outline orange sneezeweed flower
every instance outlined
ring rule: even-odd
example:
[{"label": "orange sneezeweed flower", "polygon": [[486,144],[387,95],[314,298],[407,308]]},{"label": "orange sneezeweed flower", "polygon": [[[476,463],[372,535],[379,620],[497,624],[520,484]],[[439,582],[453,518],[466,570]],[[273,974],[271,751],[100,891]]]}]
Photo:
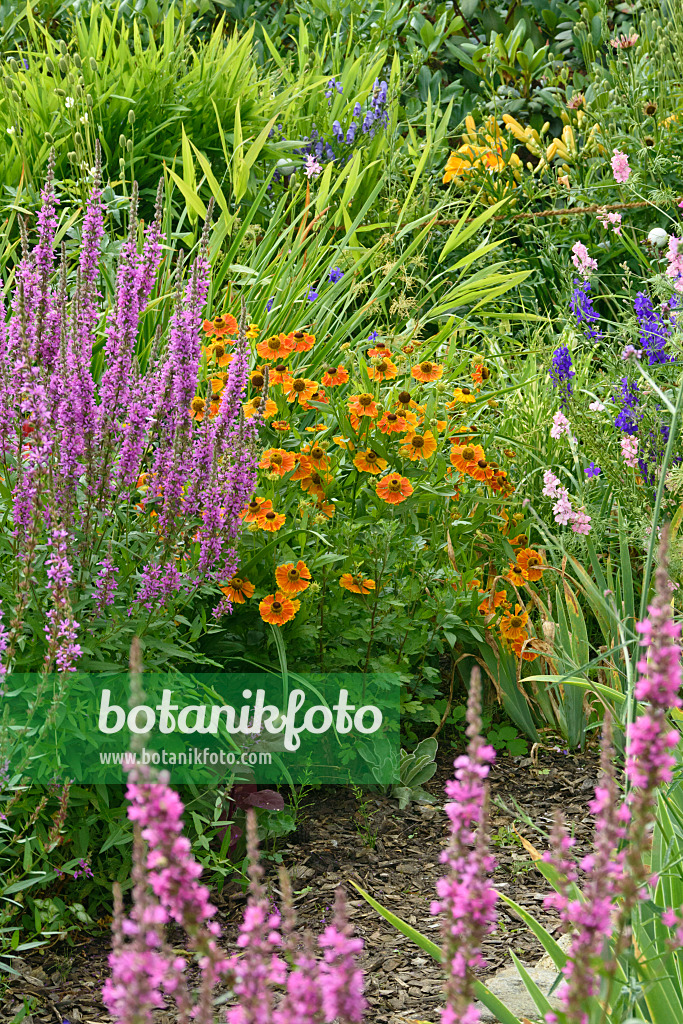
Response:
[{"label": "orange sneezeweed flower", "polygon": [[297,400],[301,403],[312,397],[318,388],[318,383],[313,380],[301,377],[291,378],[286,382],[283,383],[283,389],[288,402],[292,402]]},{"label": "orange sneezeweed flower", "polygon": [[341,385],[347,382],[349,378],[349,374],[347,370],[343,365],[340,364],[336,367],[328,367],[322,377],[322,384],[326,387],[333,387]]},{"label": "orange sneezeweed flower", "polygon": [[254,496],[247,506],[239,513],[239,517],[247,523],[256,521],[260,515],[272,510],[272,500]]},{"label": "orange sneezeweed flower", "polygon": [[[534,661],[538,656],[534,651],[527,648],[523,650],[523,644],[529,639],[525,632],[524,638],[523,636],[513,642],[511,646],[516,656],[521,658],[526,661]],[[532,636],[531,641],[531,645],[533,647],[534,639]]]},{"label": "orange sneezeweed flower", "polygon": [[234,316],[230,314],[223,314],[215,317],[213,321],[205,320],[202,325],[205,333],[215,337],[222,337],[226,335],[235,335],[238,331],[238,323]]},{"label": "orange sneezeweed flower", "polygon": [[453,398],[451,402],[446,403],[446,409],[453,410],[460,404],[469,404],[475,402],[475,397],[468,387],[464,387],[462,388],[455,388],[453,392]]},{"label": "orange sneezeweed flower", "polygon": [[306,458],[309,464],[317,469],[326,469],[329,465],[329,460],[324,449],[318,444],[308,444],[304,446],[304,452],[306,452]]},{"label": "orange sneezeweed flower", "polygon": [[278,513],[271,509],[270,510],[258,516],[255,520],[259,528],[267,532],[277,532],[284,524],[286,518],[284,514]]},{"label": "orange sneezeweed flower", "polygon": [[437,443],[433,433],[427,430],[424,434],[414,433],[409,434],[404,440],[400,449],[400,453],[413,461],[420,459],[429,459],[433,455],[437,448]]},{"label": "orange sneezeweed flower", "polygon": [[302,453],[294,453],[297,464],[296,470],[291,479],[294,481],[305,479],[306,477],[310,476],[314,468],[306,455]]},{"label": "orange sneezeweed flower", "polygon": [[526,548],[528,543],[526,534],[520,534],[512,538],[510,538],[509,542],[513,548]]},{"label": "orange sneezeweed flower", "polygon": [[[264,372],[265,368],[259,367],[250,372],[249,378],[251,387],[255,390],[260,391],[263,389],[265,382],[265,374]],[[270,384],[272,381],[272,376],[270,371],[268,377]]]},{"label": "orange sneezeweed flower", "polygon": [[[258,413],[262,402],[262,396],[257,396],[242,406],[246,418],[250,418]],[[277,404],[269,398],[266,398],[265,408],[262,414],[265,419],[272,417],[277,411]]]},{"label": "orange sneezeweed flower", "polygon": [[331,519],[335,513],[335,506],[330,502],[326,502],[319,500],[316,506],[320,513]]},{"label": "orange sneezeweed flower", "polygon": [[369,366],[367,369],[368,376],[371,380],[380,382],[386,380],[390,380],[396,378],[398,371],[396,366],[389,357],[383,357],[374,365]]},{"label": "orange sneezeweed flower", "polygon": [[269,384],[275,385],[280,384],[285,384],[291,377],[291,373],[290,371],[284,362],[278,361],[274,367],[269,372]]},{"label": "orange sneezeweed flower", "polygon": [[285,450],[280,448],[269,448],[263,452],[261,459],[259,463],[259,468],[263,468],[282,476],[294,469],[296,461],[294,453]]},{"label": "orange sneezeweed flower", "polygon": [[407,419],[398,413],[390,412],[385,412],[381,419],[377,422],[377,427],[382,434],[403,433],[408,429]]},{"label": "orange sneezeweed flower", "polygon": [[508,573],[503,578],[517,585],[522,585],[525,581],[524,573],[520,565],[516,562],[510,562]]},{"label": "orange sneezeweed flower", "polygon": [[290,432],[290,425],[287,421],[281,420],[274,420],[270,425],[272,429],[284,433]]},{"label": "orange sneezeweed flower", "polygon": [[519,639],[525,639],[527,635],[524,627],[528,621],[528,615],[524,609],[517,603],[513,612],[507,612],[501,619],[499,625],[499,629],[501,633],[505,638],[513,641]]},{"label": "orange sneezeweed flower", "polygon": [[256,349],[257,353],[263,358],[267,360],[275,360],[286,359],[294,347],[294,342],[287,336],[282,333],[278,335],[273,335],[257,344]]},{"label": "orange sneezeweed flower", "polygon": [[218,342],[211,345],[205,350],[208,362],[214,360],[219,367],[223,367],[229,365],[233,358],[233,355],[227,353],[223,342]]},{"label": "orange sneezeweed flower", "polygon": [[261,616],[264,621],[274,625],[282,625],[294,618],[300,607],[300,602],[297,600],[292,600],[282,593],[278,591],[273,595],[269,595],[262,600],[259,604],[259,611]]},{"label": "orange sneezeweed flower", "polygon": [[444,369],[442,365],[426,360],[411,368],[411,376],[416,380],[424,383],[436,381],[441,378]]},{"label": "orange sneezeweed flower", "polygon": [[491,370],[483,364],[478,364],[475,369],[471,374],[471,378],[475,383],[480,385],[491,377]]},{"label": "orange sneezeweed flower", "polygon": [[367,352],[368,357],[373,358],[378,356],[383,357],[390,355],[390,348],[385,342],[377,342],[377,344]]},{"label": "orange sneezeweed flower", "polygon": [[397,473],[391,473],[381,479],[377,485],[377,493],[381,500],[391,504],[397,504],[402,502],[408,498],[413,492],[413,488],[408,479]]},{"label": "orange sneezeweed flower", "polygon": [[379,413],[373,395],[369,393],[363,393],[356,396],[352,396],[348,398],[350,412],[358,417],[369,417],[374,419],[378,417]]},{"label": "orange sneezeweed flower", "polygon": [[376,589],[376,583],[371,579],[366,579],[360,574],[355,575],[351,573],[344,573],[339,581],[341,587],[353,593],[365,595]]},{"label": "orange sneezeweed flower", "polygon": [[301,560],[296,563],[286,563],[276,568],[275,573],[275,577],[278,588],[280,592],[287,596],[299,593],[307,589],[311,582],[311,575],[309,570],[305,563]]},{"label": "orange sneezeweed flower", "polygon": [[351,439],[343,437],[342,435],[333,435],[333,441],[340,447],[352,451],[355,447]]},{"label": "orange sneezeweed flower", "polygon": [[483,449],[480,445],[472,444],[468,444],[462,445],[455,443],[451,446],[450,460],[453,465],[459,472],[469,474],[479,461],[485,459],[485,454]]},{"label": "orange sneezeweed flower", "polygon": [[[190,408],[191,418],[197,422],[202,422],[206,415],[206,403],[204,399],[197,397],[192,401]],[[218,413],[219,407],[218,402],[212,401],[209,407],[209,418],[212,419]],[[213,397],[219,397],[211,395]]]},{"label": "orange sneezeweed flower", "polygon": [[493,467],[491,465],[484,457],[475,463],[467,472],[474,479],[481,482],[488,481],[493,477],[494,473]]},{"label": "orange sneezeweed flower", "polygon": [[544,570],[544,565],[542,557],[539,553],[530,548],[524,548],[517,552],[517,562],[521,569],[525,578],[531,581],[536,581],[542,578]]},{"label": "orange sneezeweed flower", "polygon": [[353,461],[353,465],[360,471],[375,474],[381,473],[387,466],[387,461],[381,458],[373,450],[369,449],[363,452],[359,452]]},{"label": "orange sneezeweed flower", "polygon": [[478,607],[479,612],[483,615],[492,615],[500,606],[505,606],[508,602],[507,592],[504,590],[493,593],[488,592]]},{"label": "orange sneezeweed flower", "polygon": [[319,500],[325,497],[324,489],[324,485],[330,482],[332,478],[330,474],[314,470],[309,476],[301,480],[300,485],[304,491],[313,495]]},{"label": "orange sneezeweed flower", "polygon": [[255,588],[251,582],[238,576],[234,576],[229,579],[225,585],[218,588],[234,603],[241,604],[253,596]]},{"label": "orange sneezeweed flower", "polygon": [[289,332],[291,333],[287,337],[291,339],[297,353],[308,351],[312,348],[316,340],[316,336],[302,331]]}]

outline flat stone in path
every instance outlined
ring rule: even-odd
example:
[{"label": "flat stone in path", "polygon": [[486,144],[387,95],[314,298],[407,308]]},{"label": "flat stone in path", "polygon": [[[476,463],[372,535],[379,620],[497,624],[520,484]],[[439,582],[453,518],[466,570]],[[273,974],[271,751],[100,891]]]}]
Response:
[{"label": "flat stone in path", "polygon": [[[542,1016],[528,992],[515,966],[511,966],[484,980],[487,987],[494,994],[521,1020],[526,1017],[529,1021],[541,1021]],[[559,1001],[555,995],[547,996],[557,978],[557,970],[537,967],[526,967],[527,972],[555,1009],[559,1008]],[[482,1024],[498,1024],[498,1019],[484,1006],[477,1002],[476,1006],[479,1011]]]}]

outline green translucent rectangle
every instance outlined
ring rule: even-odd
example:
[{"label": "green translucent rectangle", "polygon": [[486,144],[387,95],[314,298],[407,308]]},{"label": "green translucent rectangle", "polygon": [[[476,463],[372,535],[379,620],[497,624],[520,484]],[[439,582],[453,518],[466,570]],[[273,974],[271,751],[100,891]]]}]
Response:
[{"label": "green translucent rectangle", "polygon": [[124,783],[127,774],[121,762],[135,758],[169,772],[172,784],[225,785],[236,781],[261,783],[392,784],[399,781],[399,677],[391,674],[324,673],[283,677],[275,673],[152,674],[144,677],[144,693],[131,705],[129,674],[75,674],[65,679],[15,673],[6,678],[0,737],[0,760],[9,762],[9,773],[38,783],[68,778],[78,783]]}]

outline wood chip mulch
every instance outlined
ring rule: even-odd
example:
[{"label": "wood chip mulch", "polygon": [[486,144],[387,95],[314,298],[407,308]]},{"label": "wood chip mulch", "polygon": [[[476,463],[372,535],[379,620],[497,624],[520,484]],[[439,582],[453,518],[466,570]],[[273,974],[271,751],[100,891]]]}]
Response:
[{"label": "wood chip mulch", "polygon": [[[438,943],[438,924],[429,911],[441,870],[439,856],[447,841],[447,819],[442,809],[444,781],[450,776],[453,753],[440,752],[440,769],[426,787],[439,801],[438,805],[414,804],[402,812],[391,797],[366,794],[361,804],[350,790],[329,788],[315,791],[301,814],[297,831],[280,849],[292,876],[299,924],[318,933],[332,915],[335,888],[346,886],[350,919],[366,944],[361,963],[366,973],[367,1021],[373,1024],[404,1024],[415,1021],[437,1021],[441,995],[441,972],[438,964],[376,914],[347,882],[352,879],[393,912]],[[557,915],[542,908],[549,886],[535,868],[512,826],[512,816],[497,805],[502,800],[514,814],[515,803],[546,833],[550,830],[555,809],[561,809],[577,841],[577,852],[586,852],[592,840],[592,819],[587,809],[597,779],[598,759],[593,754],[566,755],[561,752],[541,751],[535,764],[530,758],[499,756],[491,775],[491,833],[498,866],[493,880],[497,888],[534,913],[550,931],[559,933]],[[106,1024],[111,1020],[101,1003],[99,991],[108,971],[109,934],[83,935],[70,946],[63,942],[24,955],[19,965],[20,975],[0,989],[0,1022],[10,1021],[27,1004],[22,1024]],[[525,963],[534,964],[544,951],[517,915],[500,903],[498,932],[487,940],[484,952],[488,966],[482,977],[510,964],[510,949]],[[232,948],[245,897],[236,880],[228,882],[216,900],[228,948]],[[545,840],[517,819],[517,831],[541,851],[546,848]],[[173,1024],[175,1017],[171,1009],[157,1013],[157,1024]],[[276,865],[267,871],[277,899]]]}]

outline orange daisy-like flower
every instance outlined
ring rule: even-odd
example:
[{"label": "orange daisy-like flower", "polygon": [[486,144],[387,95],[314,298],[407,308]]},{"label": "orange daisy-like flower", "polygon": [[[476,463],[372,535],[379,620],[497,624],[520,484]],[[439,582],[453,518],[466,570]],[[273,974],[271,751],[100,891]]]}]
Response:
[{"label": "orange daisy-like flower", "polygon": [[475,369],[471,374],[471,378],[475,383],[480,385],[491,377],[491,370],[483,364],[478,364]]},{"label": "orange daisy-like flower", "polygon": [[276,473],[280,476],[284,476],[288,472],[292,471],[295,467],[296,462],[294,453],[285,450],[280,448],[269,448],[263,452],[261,459],[259,463],[259,468],[267,469],[271,472]]},{"label": "orange daisy-like flower", "polygon": [[485,615],[493,615],[498,608],[507,604],[508,598],[505,589],[494,593],[487,593],[483,600],[478,607],[480,614]]},{"label": "orange daisy-like flower", "polygon": [[330,519],[334,516],[335,512],[335,506],[330,502],[319,501],[317,503],[316,508],[324,515]]},{"label": "orange daisy-like flower", "polygon": [[376,589],[376,583],[371,579],[363,578],[361,574],[355,575],[349,572],[342,575],[339,581],[341,587],[353,593],[365,595]]},{"label": "orange daisy-like flower", "polygon": [[269,595],[262,600],[259,604],[259,611],[263,620],[271,624],[280,626],[293,619],[300,607],[300,602],[289,598],[284,594],[278,591],[273,595]]},{"label": "orange daisy-like flower", "polygon": [[256,521],[259,528],[267,532],[277,532],[284,524],[286,518],[284,514],[277,513],[272,509],[258,516]]},{"label": "orange daisy-like flower", "polygon": [[513,548],[526,548],[528,542],[526,534],[520,534],[512,538],[510,538],[509,542]]},{"label": "orange daisy-like flower", "polygon": [[310,476],[314,468],[306,455],[302,453],[295,453],[295,457],[297,464],[296,470],[292,477],[293,481],[301,480]]},{"label": "orange daisy-like flower", "polygon": [[369,393],[363,393],[357,396],[353,396],[348,399],[350,412],[359,418],[364,417],[377,418],[379,414],[373,395]]},{"label": "orange daisy-like flower", "polygon": [[209,383],[211,390],[213,399],[217,399],[222,391],[224,390],[227,382],[227,374],[222,374],[219,376],[213,377],[209,379]]},{"label": "orange daisy-like flower", "polygon": [[281,420],[274,420],[270,425],[272,429],[282,433],[286,433],[290,431],[290,425],[287,421]]},{"label": "orange daisy-like flower", "polygon": [[257,344],[256,349],[257,353],[264,359],[269,360],[279,360],[286,359],[294,348],[294,343],[290,337],[282,334],[277,335],[273,335]]},{"label": "orange daisy-like flower", "polygon": [[269,384],[274,385],[287,383],[291,377],[291,372],[283,361],[278,361],[269,373]]},{"label": "orange daisy-like flower", "polygon": [[499,629],[502,635],[507,639],[514,641],[518,639],[525,639],[527,634],[524,628],[528,620],[528,615],[524,609],[517,603],[513,612],[509,612],[501,618],[499,625]]},{"label": "orange daisy-like flower", "polygon": [[423,459],[427,460],[433,455],[437,448],[437,443],[432,431],[426,431],[424,434],[414,433],[409,434],[405,439],[400,449],[400,453],[412,461]]},{"label": "orange daisy-like flower", "polygon": [[333,435],[333,441],[340,447],[350,451],[354,450],[354,445],[351,439],[345,437],[341,435]]},{"label": "orange daisy-like flower", "polygon": [[205,413],[206,403],[204,399],[198,396],[192,400],[189,411],[192,419],[200,422],[203,420]]},{"label": "orange daisy-like flower", "polygon": [[202,325],[205,333],[215,337],[222,337],[226,335],[235,335],[238,331],[238,323],[234,316],[230,314],[224,314],[215,317],[213,321],[205,320]]},{"label": "orange daisy-like flower", "polygon": [[208,362],[214,361],[218,367],[225,367],[232,361],[233,356],[226,352],[225,344],[221,341],[210,346],[205,350]]},{"label": "orange daisy-like flower", "polygon": [[260,515],[272,510],[272,500],[261,497],[254,496],[246,507],[238,516],[247,523],[256,521]]},{"label": "orange daisy-like flower", "polygon": [[288,402],[293,402],[297,400],[301,403],[312,397],[318,388],[318,384],[316,381],[301,377],[292,378],[282,385]]},{"label": "orange daisy-like flower", "polygon": [[329,465],[329,459],[323,447],[319,444],[307,445],[304,446],[304,450],[308,464],[318,469],[327,469]]},{"label": "orange daisy-like flower", "polygon": [[507,573],[503,578],[519,586],[525,582],[525,577],[524,572],[521,567],[517,562],[509,562],[509,569]]},{"label": "orange daisy-like flower", "polygon": [[469,474],[480,460],[485,460],[485,454],[483,448],[479,445],[469,443],[465,445],[453,444],[451,448],[450,460],[453,465],[459,472]]},{"label": "orange daisy-like flower", "polygon": [[[525,632],[525,635],[514,641],[511,645],[516,656],[526,661],[534,661],[538,656],[534,651],[529,649],[530,648],[523,649],[524,644],[529,638]],[[533,647],[534,639],[532,636],[531,640],[531,644]]]},{"label": "orange daisy-like flower", "polygon": [[[263,389],[265,382],[265,377],[264,368],[255,368],[250,374],[249,377],[251,387],[256,391],[260,391]],[[270,384],[272,380],[272,376],[269,371],[268,379]]]},{"label": "orange daisy-like flower", "polygon": [[446,409],[453,410],[460,404],[469,404],[475,402],[475,396],[468,387],[464,387],[462,388],[455,388],[453,394],[453,398],[451,402],[446,403]]},{"label": "orange daisy-like flower", "polygon": [[309,476],[301,480],[301,488],[306,492],[314,496],[319,500],[325,497],[324,489],[324,485],[328,483],[332,479],[331,475],[315,470]]},{"label": "orange daisy-like flower", "polygon": [[366,472],[373,474],[380,474],[387,466],[387,461],[381,458],[373,451],[369,449],[360,453],[353,459],[353,464],[359,471]]},{"label": "orange daisy-like flower", "polygon": [[443,374],[444,369],[442,365],[426,360],[411,368],[411,374],[414,379],[423,383],[432,382],[440,379]]},{"label": "orange daisy-like flower", "polygon": [[[310,401],[325,404],[329,404],[329,400],[327,397],[323,388],[320,388],[310,396]],[[313,408],[308,401],[300,399],[301,408],[308,410]],[[310,432],[310,428],[307,428]],[[319,429],[318,427],[313,429]]]},{"label": "orange daisy-like flower", "polygon": [[482,458],[475,463],[472,467],[467,470],[468,474],[474,479],[481,482],[488,481],[493,477],[494,471],[490,463],[484,458]]},{"label": "orange daisy-like flower", "polygon": [[401,503],[409,497],[413,492],[413,488],[408,479],[397,473],[391,473],[381,479],[377,485],[377,493],[381,500],[391,504],[396,504]]},{"label": "orange daisy-like flower", "polygon": [[517,563],[521,568],[525,578],[531,581],[536,581],[542,578],[544,570],[544,564],[542,556],[537,552],[530,548],[525,548],[517,552]]},{"label": "orange daisy-like flower", "polygon": [[347,370],[343,365],[340,364],[336,367],[328,367],[325,371],[322,377],[322,384],[326,387],[336,387],[349,381],[349,374]]},{"label": "orange daisy-like flower", "polygon": [[245,333],[246,338],[253,340],[257,338],[260,332],[260,328],[258,324],[254,323],[250,323]]},{"label": "orange daisy-like flower", "polygon": [[[258,413],[262,402],[262,396],[257,396],[242,406],[246,418],[250,418]],[[262,414],[265,419],[271,418],[277,411],[277,404],[269,398],[266,398],[265,408]]]},{"label": "orange daisy-like flower", "polygon": [[255,588],[251,582],[238,576],[234,576],[229,579],[225,585],[219,588],[233,603],[240,604],[245,603],[245,600],[249,599],[253,596]]},{"label": "orange daisy-like flower", "polygon": [[315,343],[316,339],[315,335],[300,331],[290,332],[288,336],[292,341],[295,347],[296,353],[308,351],[312,348]]},{"label": "orange daisy-like flower", "polygon": [[309,570],[305,563],[301,560],[296,563],[287,563],[276,568],[275,573],[275,578],[279,591],[288,596],[302,592],[307,589],[311,582],[311,575]]},{"label": "orange daisy-like flower", "polygon": [[406,418],[398,413],[390,412],[385,412],[381,419],[378,421],[377,426],[381,433],[388,435],[394,433],[404,433],[408,428],[408,424]]},{"label": "orange daisy-like flower", "polygon": [[374,365],[369,366],[367,370],[368,376],[371,380],[380,382],[386,380],[390,380],[396,378],[398,371],[396,366],[389,357],[383,357]]},{"label": "orange daisy-like flower", "polygon": [[388,356],[390,352],[389,346],[383,342],[378,342],[373,348],[369,349],[367,355],[371,358],[378,357],[376,356],[383,357]]}]

